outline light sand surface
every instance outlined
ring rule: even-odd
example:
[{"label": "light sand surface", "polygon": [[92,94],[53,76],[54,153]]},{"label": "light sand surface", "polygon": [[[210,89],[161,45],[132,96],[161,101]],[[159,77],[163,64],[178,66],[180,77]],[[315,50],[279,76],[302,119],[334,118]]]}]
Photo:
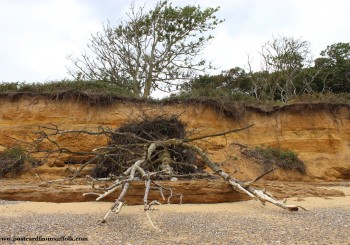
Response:
[{"label": "light sand surface", "polygon": [[[83,214],[89,214],[105,212],[109,209],[112,203],[108,202],[95,202],[73,203],[60,203],[38,202],[14,202],[7,205],[0,205],[0,214],[4,216],[21,216],[27,213],[46,214],[62,213]],[[263,206],[257,201],[245,201],[234,203],[204,204],[184,204],[180,205],[176,204],[157,206],[155,207],[156,211],[165,212],[185,213],[192,212],[208,212],[212,213],[219,212],[235,212],[235,213],[258,209],[258,210],[269,209],[275,209],[275,207],[270,204]],[[329,197],[321,198],[317,197],[295,198],[288,199],[288,203],[295,204],[303,207],[310,211],[315,208],[319,208],[346,207],[350,206],[350,196],[344,197],[335,197],[327,198]],[[130,214],[133,213],[143,213],[143,206],[139,205],[133,206],[124,206],[122,209],[122,213]]]},{"label": "light sand surface", "polygon": [[[124,206],[120,214],[111,214],[105,224],[97,224],[112,204],[107,202],[65,203],[22,202],[0,201],[0,237],[58,237],[87,238],[88,241],[55,242],[55,244],[350,244],[350,187],[338,187],[328,187],[344,191],[346,197],[322,197],[290,198],[286,202],[303,206],[310,211],[289,212],[269,204],[263,206],[257,201],[251,201],[215,204],[202,204],[166,205],[156,206],[157,210],[149,213],[154,223],[160,230],[155,230],[151,225],[141,206]],[[33,241],[25,243],[15,243],[18,244],[52,244],[52,242],[38,242]],[[12,244],[3,241],[0,244]]]}]

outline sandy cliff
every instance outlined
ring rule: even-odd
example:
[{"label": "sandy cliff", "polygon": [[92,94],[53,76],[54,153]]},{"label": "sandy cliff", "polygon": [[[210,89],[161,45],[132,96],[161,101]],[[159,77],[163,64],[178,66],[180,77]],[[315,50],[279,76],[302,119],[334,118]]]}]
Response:
[{"label": "sandy cliff", "polygon": [[[56,125],[62,129],[84,129],[95,130],[100,125],[114,128],[145,115],[179,115],[180,119],[187,124],[187,130],[193,135],[202,135],[242,127],[254,123],[254,126],[242,132],[212,139],[208,141],[198,142],[208,153],[211,158],[218,163],[228,172],[238,171],[233,175],[238,179],[251,180],[263,171],[259,163],[241,153],[241,145],[256,146],[278,146],[296,151],[307,166],[307,174],[303,175],[290,171],[277,170],[266,178],[277,182],[262,181],[260,188],[267,188],[276,198],[315,196],[342,196],[342,192],[320,188],[313,182],[328,181],[350,181],[350,109],[348,105],[316,104],[299,104],[263,110],[258,108],[237,106],[230,108],[221,107],[211,103],[201,103],[195,101],[164,103],[149,103],[117,101],[104,106],[92,105],[76,98],[57,100],[35,96],[25,96],[14,99],[0,99],[0,151],[23,140],[28,141],[40,125]],[[91,191],[88,180],[82,179],[72,185],[38,185],[40,182],[67,176],[66,165],[78,160],[68,155],[61,155],[58,159],[50,158],[41,166],[30,169],[15,179],[0,179],[0,199],[61,202],[84,201],[93,201],[94,196],[82,196],[82,193]],[[202,203],[207,202],[222,202],[244,200],[248,198],[230,188],[222,181],[178,181],[163,184],[173,187],[175,192],[184,194],[184,202]],[[60,136],[56,139],[60,145],[82,150],[87,150],[106,145],[107,139],[103,137],[71,136]],[[126,200],[130,204],[142,203],[143,183],[134,183]],[[308,181],[311,183],[290,183],[281,181]],[[116,198],[117,192],[105,200],[111,201]],[[155,192],[151,197],[157,199],[160,194]],[[83,174],[89,174],[91,166]]]},{"label": "sandy cliff", "polygon": [[[3,99],[0,103],[0,144],[5,145],[15,144],[15,139],[28,139],[28,135],[37,129],[38,125],[54,124],[63,129],[73,128],[78,129],[95,129],[101,125],[116,128],[122,124],[146,114],[150,115],[171,114],[180,115],[180,119],[187,124],[187,129],[194,134],[206,134],[240,127],[254,123],[253,127],[240,133],[216,138],[208,142],[199,143],[202,147],[206,148],[213,160],[223,163],[230,154],[230,159],[221,165],[227,170],[238,169],[237,177],[249,179],[261,171],[257,162],[242,156],[236,142],[253,146],[279,146],[294,150],[307,165],[307,176],[284,171],[279,171],[271,175],[269,179],[290,180],[350,180],[350,108],[346,105],[313,104],[309,105],[295,105],[275,108],[267,112],[250,108],[241,108],[234,117],[206,103],[189,103],[179,102],[161,105],[153,103],[127,102],[119,101],[107,106],[90,105],[81,101],[70,99],[57,101],[38,97],[28,97],[12,101]],[[82,149],[90,149],[106,144],[106,139],[101,137],[96,139],[80,135],[78,141],[73,137],[58,137],[60,143]],[[64,156],[54,164],[50,161],[39,168],[39,172],[51,171],[51,173],[64,173],[63,167],[69,156]]]}]

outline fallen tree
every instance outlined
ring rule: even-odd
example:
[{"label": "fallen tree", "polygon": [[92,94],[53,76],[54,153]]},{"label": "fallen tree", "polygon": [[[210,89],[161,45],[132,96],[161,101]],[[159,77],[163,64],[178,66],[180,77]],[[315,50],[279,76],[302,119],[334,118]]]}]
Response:
[{"label": "fallen tree", "polygon": [[[177,196],[181,203],[182,195],[173,193],[172,188],[166,188],[157,183],[157,180],[175,180],[181,178],[209,178],[215,175],[219,176],[237,191],[245,194],[254,199],[259,200],[263,205],[267,202],[289,211],[297,211],[304,208],[294,205],[288,205],[284,202],[276,199],[267,191],[254,188],[253,184],[267,174],[271,173],[275,168],[270,169],[251,181],[245,182],[239,180],[227,173],[208,157],[204,150],[197,146],[195,142],[239,132],[252,127],[252,125],[213,134],[194,137],[186,137],[185,126],[175,117],[167,118],[159,117],[127,124],[116,130],[112,130],[108,128],[100,128],[96,131],[80,130],[62,130],[54,125],[42,127],[36,133],[39,137],[33,141],[31,153],[44,152],[48,154],[58,154],[67,153],[73,155],[84,156],[89,159],[69,177],[63,180],[72,180],[79,176],[81,172],[87,165],[95,163],[96,167],[87,178],[91,179],[93,192],[86,193],[83,195],[96,195],[98,201],[120,189],[120,194],[103,218],[101,222],[104,223],[111,212],[119,213],[124,205],[124,198],[127,194],[131,181],[145,181],[145,188],[143,201],[144,209],[153,227],[155,227],[147,212],[155,205],[159,203],[155,200],[150,201],[148,197],[151,190],[158,190],[165,201],[163,191],[166,190],[170,192],[166,203],[170,203],[172,198]],[[109,144],[89,151],[75,151],[60,146],[55,137],[66,134],[99,136],[103,135],[109,138]],[[106,187],[95,187],[97,182],[113,180],[112,184]],[[42,149],[43,142],[49,142],[53,147],[49,149]],[[203,172],[203,166],[210,168],[212,173]]]}]

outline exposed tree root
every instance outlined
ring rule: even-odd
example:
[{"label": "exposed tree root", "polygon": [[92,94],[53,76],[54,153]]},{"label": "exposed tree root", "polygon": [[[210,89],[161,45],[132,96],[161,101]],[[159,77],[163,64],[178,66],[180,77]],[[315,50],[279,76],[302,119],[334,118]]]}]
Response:
[{"label": "exposed tree root", "polygon": [[[172,170],[169,164],[170,160],[167,154],[162,156],[162,166],[161,164],[162,171],[150,173],[146,172],[141,166],[145,163],[149,161],[149,159],[152,155],[152,151],[160,147],[160,146],[166,148],[173,145],[182,147],[191,150],[200,156],[204,163],[236,190],[244,193],[251,197],[251,198],[259,200],[263,204],[268,202],[289,211],[297,211],[300,209],[306,210],[302,207],[294,205],[287,205],[283,202],[276,199],[269,193],[263,190],[253,188],[252,185],[264,176],[275,170],[273,169],[267,171],[253,180],[252,181],[244,182],[238,180],[222,170],[217,164],[211,161],[202,149],[194,145],[184,142],[184,140],[176,139],[172,139],[163,141],[150,143],[145,154],[145,159],[136,161],[136,163],[127,170],[124,174],[126,176],[124,180],[118,179],[115,183],[105,190],[104,194],[99,194],[97,201],[117,190],[123,184],[123,190],[114,204],[104,217],[102,221],[104,223],[111,212],[116,206],[120,206],[128,189],[130,182],[135,180],[136,173],[145,181],[145,191],[143,203],[145,212],[150,211],[151,205],[155,203],[154,201],[148,204],[148,196],[151,189],[151,185],[156,177],[161,175],[163,178],[167,177],[168,179],[172,178]],[[159,186],[161,185],[156,184],[163,198],[164,198],[162,190],[167,188]],[[170,194],[167,201],[169,204],[171,197],[175,196],[172,192],[171,188],[169,188]],[[155,226],[148,215],[152,226]],[[182,196],[177,194],[180,198],[180,203],[182,199]],[[118,212],[121,210],[118,207]]]},{"label": "exposed tree root", "polygon": [[[175,180],[179,178],[212,178],[214,174],[220,177],[237,191],[245,194],[254,199],[259,200],[263,205],[267,202],[289,211],[297,211],[305,208],[294,205],[288,205],[284,202],[276,199],[267,191],[254,188],[252,185],[275,169],[270,169],[253,180],[247,182],[243,182],[235,178],[221,169],[219,165],[210,160],[205,151],[192,142],[196,141],[221,136],[242,131],[254,126],[252,125],[244,127],[210,135],[188,138],[176,138],[164,139],[162,134],[160,139],[154,139],[150,133],[141,130],[142,135],[147,135],[147,139],[130,132],[113,131],[105,129],[101,129],[97,132],[91,132],[83,130],[61,130],[56,127],[49,127],[50,133],[39,133],[40,137],[37,142],[42,142],[46,140],[53,144],[56,148],[52,152],[67,152],[79,155],[89,155],[93,157],[84,164],[70,177],[62,180],[72,180],[81,174],[82,169],[91,163],[108,160],[117,165],[118,170],[123,169],[123,173],[115,175],[111,174],[107,177],[101,178],[86,176],[92,180],[92,188],[94,192],[85,193],[84,195],[97,195],[96,201],[100,200],[120,189],[121,189],[119,196],[104,216],[100,223],[105,223],[110,213],[114,212],[119,214],[125,202],[124,198],[127,194],[131,182],[140,180],[145,181],[145,191],[143,199],[144,210],[153,228],[159,229],[153,222],[149,214],[153,205],[161,204],[155,200],[149,201],[149,193],[154,190],[158,191],[163,200],[170,204],[172,198],[178,197],[180,205],[182,202],[182,195],[174,193],[171,188],[166,188],[158,184],[155,180]],[[91,152],[74,152],[68,149],[61,148],[57,142],[49,137],[63,134],[73,134],[104,135],[113,136],[116,142],[127,142],[122,144],[118,143],[95,149]],[[214,173],[212,174],[196,171],[198,167],[195,162],[188,161],[193,156],[197,155],[201,160],[205,166],[210,168]],[[94,186],[96,182],[111,180],[115,181],[110,186],[102,188]],[[167,199],[164,195],[164,190],[170,193]],[[187,171],[179,172],[179,168],[181,170],[185,169]],[[186,157],[178,156],[183,153]],[[123,160],[118,162],[114,159]]]}]

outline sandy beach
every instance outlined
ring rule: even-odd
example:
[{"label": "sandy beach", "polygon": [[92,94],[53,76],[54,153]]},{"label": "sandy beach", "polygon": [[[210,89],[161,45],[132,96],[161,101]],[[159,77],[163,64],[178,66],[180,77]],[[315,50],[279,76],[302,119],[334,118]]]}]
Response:
[{"label": "sandy beach", "polygon": [[[350,244],[350,187],[328,187],[345,192],[345,197],[320,197],[290,198],[287,202],[302,206],[310,211],[289,212],[268,204],[264,206],[254,200],[241,202],[214,204],[201,204],[165,205],[157,206],[155,211],[149,213],[155,225],[159,230],[153,228],[143,210],[143,206],[124,206],[120,214],[111,214],[105,224],[97,224],[110,206],[111,202],[59,203],[0,201],[0,216],[1,220],[0,231],[1,244],[11,244],[11,241],[3,241],[8,238],[14,239],[33,238],[54,238],[70,240],[75,239],[81,241],[58,241],[54,244]],[[16,241],[16,244],[53,244],[49,241]]]}]

